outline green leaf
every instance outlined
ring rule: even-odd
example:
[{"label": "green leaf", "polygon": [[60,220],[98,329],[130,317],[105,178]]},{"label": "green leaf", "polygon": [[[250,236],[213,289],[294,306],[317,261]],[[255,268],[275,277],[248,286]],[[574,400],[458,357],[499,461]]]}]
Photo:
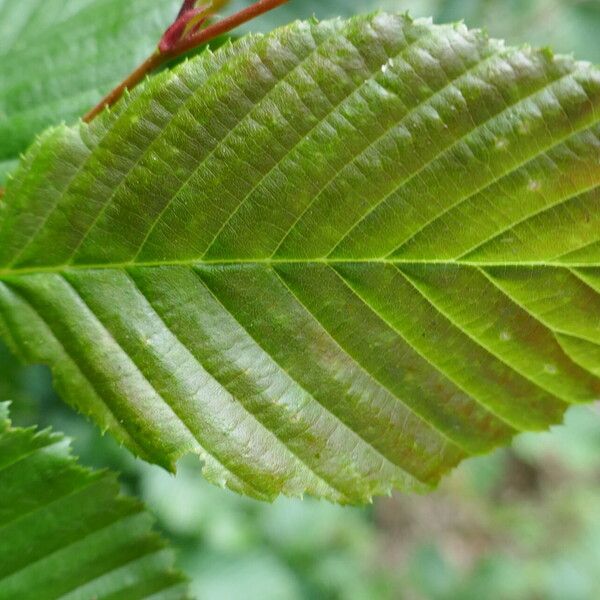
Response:
[{"label": "green leaf", "polygon": [[37,600],[64,599],[130,600],[148,598],[155,600],[174,600],[188,597],[182,576],[173,569],[173,557],[162,539],[152,531],[152,519],[138,502],[119,494],[119,485],[115,476],[107,471],[94,471],[81,467],[71,455],[68,442],[61,434],[12,427],[8,419],[8,404],[0,404],[0,550],[0,599],[33,598]]},{"label": "green leaf", "polygon": [[0,218],[0,314],[6,338],[26,361],[48,363],[63,396],[143,457],[172,469],[182,454],[199,454],[208,480],[260,498],[308,493],[340,502],[361,502],[393,488],[424,490],[465,457],[508,443],[516,431],[542,430],[560,421],[567,405],[600,398],[600,71],[591,65],[537,50],[509,48],[461,25],[437,26],[400,16],[381,14],[344,21],[297,23],[264,37],[249,37],[159,75],[92,124],[51,129],[32,147],[7,191]]},{"label": "green leaf", "polygon": [[163,0],[148,2],[113,0],[0,0],[0,184],[4,179],[12,161],[27,148],[41,130],[62,120],[75,120],[94,104],[152,51],[167,23],[176,14],[179,0]]}]

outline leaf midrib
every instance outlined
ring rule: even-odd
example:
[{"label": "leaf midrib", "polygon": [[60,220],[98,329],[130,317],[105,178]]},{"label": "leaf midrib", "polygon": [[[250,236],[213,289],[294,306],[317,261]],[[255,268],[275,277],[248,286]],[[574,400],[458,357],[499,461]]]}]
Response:
[{"label": "leaf midrib", "polygon": [[102,270],[126,270],[139,268],[212,266],[216,267],[244,265],[270,266],[295,264],[308,266],[316,264],[334,266],[338,264],[406,265],[425,266],[437,266],[483,268],[505,267],[510,268],[567,268],[571,269],[600,267],[600,264],[585,262],[553,262],[540,260],[526,261],[481,261],[461,259],[426,259],[422,260],[397,258],[324,258],[302,258],[298,259],[280,258],[207,259],[195,258],[178,260],[152,261],[72,264],[68,263],[44,266],[12,267],[0,268],[0,280],[19,276],[41,274],[56,274],[73,271]]}]

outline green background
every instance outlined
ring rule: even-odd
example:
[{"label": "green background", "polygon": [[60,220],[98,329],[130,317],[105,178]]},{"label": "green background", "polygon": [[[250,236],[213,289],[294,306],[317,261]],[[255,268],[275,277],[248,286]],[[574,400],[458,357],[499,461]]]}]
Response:
[{"label": "green background", "polygon": [[[550,46],[558,52],[574,53],[577,58],[600,62],[600,1],[596,0],[290,0],[288,4],[252,23],[250,28],[266,30],[296,18],[305,18],[310,15],[325,18],[341,15],[346,16],[361,12],[383,9],[407,12],[416,17],[433,17],[436,23],[464,20],[469,27],[486,28],[492,36],[502,38],[513,44],[528,43],[539,46]],[[233,0],[232,4],[238,8],[249,4],[244,0]]]},{"label": "green background", "polygon": [[[54,395],[46,368],[21,368],[4,348],[0,348],[0,399],[12,398],[15,424],[41,423],[69,433],[84,464],[119,469],[125,489],[142,497],[177,550],[179,563],[191,577],[194,595],[201,599],[366,599],[594,599],[600,596],[600,408],[582,407],[570,410],[566,425],[546,434],[521,436],[510,449],[466,462],[443,482],[438,492],[425,497],[397,495],[362,509],[343,508],[308,499],[303,502],[280,499],[272,505],[260,504],[203,483],[195,460],[184,461],[176,478],[134,459],[109,438],[102,438],[93,426],[67,408]],[[600,0],[443,0],[395,1],[292,0],[289,5],[251,26],[264,29],[293,18],[347,14],[383,7],[409,11],[416,16],[433,16],[436,22],[464,19],[469,26],[487,28],[492,35],[516,43],[528,41],[600,63]]]}]

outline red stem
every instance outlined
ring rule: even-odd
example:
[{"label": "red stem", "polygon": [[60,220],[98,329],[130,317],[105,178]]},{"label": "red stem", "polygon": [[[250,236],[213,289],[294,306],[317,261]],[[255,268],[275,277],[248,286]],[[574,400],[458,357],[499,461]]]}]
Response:
[{"label": "red stem", "polygon": [[114,105],[127,89],[131,89],[141,81],[152,71],[167,62],[234,29],[242,24],[251,20],[290,1],[288,0],[259,0],[250,6],[244,9],[178,41],[167,51],[162,52],[158,49],[140,65],[83,117],[83,121],[89,122],[107,107]]}]

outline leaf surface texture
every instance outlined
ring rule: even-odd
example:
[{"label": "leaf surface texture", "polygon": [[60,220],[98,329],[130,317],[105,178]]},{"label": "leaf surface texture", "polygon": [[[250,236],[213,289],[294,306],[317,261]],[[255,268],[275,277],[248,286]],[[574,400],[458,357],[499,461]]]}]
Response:
[{"label": "leaf surface texture", "polygon": [[49,129],[28,152],[7,192],[0,216],[0,314],[5,336],[27,361],[49,363],[64,397],[144,458],[171,468],[184,453],[198,453],[208,480],[259,498],[308,493],[340,502],[363,502],[392,488],[425,490],[462,459],[508,442],[520,430],[542,430],[560,421],[567,405],[600,398],[600,70],[544,50],[510,48],[462,25],[436,26],[397,15],[377,14],[344,21],[298,22],[266,36],[250,36],[160,74],[92,124]]}]

